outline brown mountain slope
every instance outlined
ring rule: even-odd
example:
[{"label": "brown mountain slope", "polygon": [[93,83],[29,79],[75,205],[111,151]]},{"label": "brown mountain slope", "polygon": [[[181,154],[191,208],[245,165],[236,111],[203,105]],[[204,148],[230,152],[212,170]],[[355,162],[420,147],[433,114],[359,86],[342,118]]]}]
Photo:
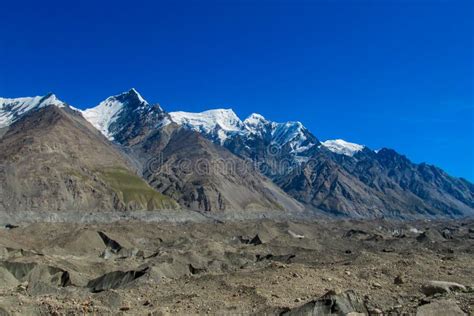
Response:
[{"label": "brown mountain slope", "polygon": [[59,108],[52,105],[36,111],[32,111],[11,126],[7,132],[0,140],[0,211],[33,210],[68,210],[101,211],[147,209],[177,208],[176,202],[154,190],[133,172],[128,163],[123,157],[109,142],[78,113],[68,108]]},{"label": "brown mountain slope", "polygon": [[276,183],[292,196],[303,203],[332,214],[354,217],[376,217],[385,216],[403,218],[446,216],[453,217],[470,216],[474,214],[473,203],[473,187],[466,181],[450,177],[437,168],[423,164],[416,165],[393,151],[383,149],[378,153],[366,152],[350,157],[342,157],[323,151],[317,152],[309,162],[289,173],[276,179]]},{"label": "brown mountain slope", "polygon": [[145,178],[156,189],[180,202],[186,208],[203,211],[261,210],[302,211],[302,206],[253,168],[252,164],[236,156],[226,149],[214,144],[198,133],[180,128],[174,124],[170,124],[149,136],[145,141],[140,144],[140,148],[135,148],[142,156],[153,157],[146,166],[143,172]]},{"label": "brown mountain slope", "polygon": [[[385,216],[398,218],[435,217],[440,216],[453,217],[474,216],[474,185],[465,180],[452,177],[437,167],[424,164],[416,164],[394,150],[382,149],[376,152],[366,148],[352,156],[332,152],[324,146],[314,146],[299,154],[305,157],[301,162],[293,159],[287,147],[274,147],[268,135],[268,131],[264,130],[261,134],[255,134],[248,137],[235,136],[224,144],[233,153],[245,159],[251,159],[261,166],[261,170],[287,193],[310,209],[322,210],[326,213],[351,217],[378,217]],[[317,144],[316,138],[307,137]]]}]

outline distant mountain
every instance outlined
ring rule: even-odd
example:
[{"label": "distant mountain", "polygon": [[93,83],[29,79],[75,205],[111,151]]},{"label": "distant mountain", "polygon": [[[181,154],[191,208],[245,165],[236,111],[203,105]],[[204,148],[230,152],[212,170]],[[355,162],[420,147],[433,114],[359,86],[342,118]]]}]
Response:
[{"label": "distant mountain", "polygon": [[76,210],[81,211],[117,211],[149,209],[177,209],[177,202],[153,189],[135,173],[124,156],[76,111],[59,102],[48,103],[43,100],[16,117],[14,122],[0,141],[0,211],[39,210],[48,211]]},{"label": "distant mountain", "polygon": [[[0,99],[0,164],[4,164],[2,184],[8,189],[3,201],[4,208],[18,207],[63,209],[67,207],[85,209],[128,209],[173,207],[173,200],[178,201],[182,208],[203,211],[262,210],[299,211],[306,210],[351,217],[378,217],[385,216],[402,218],[445,216],[454,217],[474,215],[474,185],[466,180],[451,177],[439,168],[425,164],[414,164],[404,156],[390,149],[374,151],[367,147],[340,139],[321,141],[299,122],[273,122],[255,113],[242,121],[231,109],[216,109],[200,113],[178,112],[167,113],[157,104],[149,104],[134,88],[121,94],[109,97],[95,107],[79,112],[51,94],[41,97],[10,99]],[[133,191],[131,201],[120,186],[128,181],[126,177],[104,178],[103,171],[117,168],[133,178],[139,189]],[[140,195],[141,189],[148,194],[154,191],[152,202]],[[70,176],[76,188],[69,192]]]},{"label": "distant mountain", "polygon": [[[405,157],[392,150],[384,149],[376,152],[364,146],[339,139],[321,142],[299,122],[275,123],[258,114],[253,114],[242,122],[231,110],[212,110],[213,113],[227,113],[226,117],[231,118],[233,128],[229,130],[228,125],[222,124],[222,116],[217,120],[215,115],[208,115],[210,111],[202,113],[188,113],[184,112],[170,113],[171,119],[186,128],[197,131],[241,157],[254,161],[262,173],[266,175],[286,192],[309,208],[318,209],[331,214],[362,217],[373,216],[411,217],[422,216],[453,216],[474,215],[474,186],[466,180],[451,177],[438,168],[424,164],[419,165],[412,163]],[[219,138],[215,135],[226,135]]]},{"label": "distant mountain", "polygon": [[[122,146],[129,156],[133,156],[140,166],[143,176],[153,187],[180,202],[183,207],[195,210],[206,211],[243,210],[260,210],[267,209],[301,211],[303,207],[286,194],[277,186],[257,172],[245,171],[246,163],[224,148],[215,145],[200,134],[191,132],[171,123],[171,117],[157,105],[151,105],[141,97],[137,91],[133,89],[119,95],[110,97],[93,108],[83,111],[83,115],[87,119],[109,139]],[[208,113],[230,132],[233,118],[226,116],[226,110],[219,113]],[[185,172],[181,166],[185,163],[194,167],[208,163],[205,167],[210,168],[210,172]],[[245,170],[239,175],[215,164],[216,161],[225,161],[240,170]],[[192,122],[203,122],[201,132],[209,131],[208,137],[211,137],[211,127],[205,125],[205,119],[196,118]],[[159,169],[155,170],[150,169],[147,163],[159,158],[161,164]],[[214,139],[219,143],[219,137]]]}]

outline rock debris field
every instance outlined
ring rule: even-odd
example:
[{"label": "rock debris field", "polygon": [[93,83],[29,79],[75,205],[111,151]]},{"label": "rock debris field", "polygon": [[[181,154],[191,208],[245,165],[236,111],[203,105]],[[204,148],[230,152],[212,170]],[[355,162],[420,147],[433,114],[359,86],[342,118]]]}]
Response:
[{"label": "rock debris field", "polygon": [[322,219],[313,221],[255,219],[257,220],[188,222],[177,223],[124,220],[109,224],[39,223],[1,225],[0,231],[0,315],[35,315],[114,314],[147,315],[190,314],[345,315],[473,315],[474,308],[474,220],[405,222],[378,220],[368,221]]}]

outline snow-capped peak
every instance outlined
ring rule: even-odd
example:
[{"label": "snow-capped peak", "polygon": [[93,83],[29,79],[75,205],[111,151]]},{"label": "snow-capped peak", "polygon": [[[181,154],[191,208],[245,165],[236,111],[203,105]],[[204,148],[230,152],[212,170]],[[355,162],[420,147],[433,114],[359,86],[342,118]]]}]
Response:
[{"label": "snow-capped peak", "polygon": [[261,114],[255,113],[253,113],[247,117],[244,121],[244,124],[251,126],[256,126],[262,124],[268,123],[270,121],[267,121]]},{"label": "snow-capped peak", "polygon": [[300,155],[319,142],[316,138],[310,134],[300,122],[294,122],[278,123],[267,120],[262,115],[254,113],[242,122],[236,114],[230,109],[220,109],[216,110],[211,110],[199,113],[181,112],[171,112],[170,115],[172,121],[186,128],[199,132],[214,141],[223,145],[228,139],[238,135],[250,139],[260,138],[272,145],[288,148],[290,152],[296,156]]},{"label": "snow-capped peak", "polygon": [[341,139],[337,139],[333,140],[328,140],[324,142],[322,142],[322,145],[332,152],[348,156],[352,156],[358,152],[364,150],[365,146],[354,143],[351,143]]},{"label": "snow-capped peak", "polygon": [[250,132],[254,134],[260,134],[260,135],[267,125],[271,124],[271,122],[267,120],[261,115],[257,113],[252,113],[251,115],[246,118],[243,122],[243,123]]},{"label": "snow-capped peak", "polygon": [[223,144],[230,134],[240,132],[245,126],[232,109],[214,109],[198,113],[186,112],[181,111],[169,113],[172,121],[178,124],[207,135],[216,138]]},{"label": "snow-capped peak", "polygon": [[107,101],[111,101],[115,100],[120,102],[126,105],[139,107],[137,106],[144,106],[149,105],[149,104],[134,87],[129,90],[116,95],[114,95],[109,97],[105,100],[103,102]]},{"label": "snow-capped peak", "polygon": [[93,108],[82,111],[83,116],[88,121],[110,140],[114,140],[110,127],[118,118],[125,108],[128,108],[132,110],[136,110],[143,109],[150,104],[140,95],[136,89],[132,88],[130,90],[117,95],[111,96],[106,99]]},{"label": "snow-capped peak", "polygon": [[133,94],[137,97],[139,101],[145,104],[149,104],[148,103],[135,88],[131,88],[127,93],[129,94]]},{"label": "snow-capped peak", "polygon": [[17,98],[0,98],[0,128],[6,127],[10,125],[20,118],[23,115],[32,110],[44,107],[50,105],[54,105],[60,107],[65,107],[66,105],[63,101],[59,100],[54,94],[50,93],[44,96],[27,97]]},{"label": "snow-capped peak", "polygon": [[126,138],[140,130],[148,130],[169,124],[169,120],[168,116],[158,104],[150,104],[140,95],[136,89],[133,88],[128,91],[109,97],[100,103],[95,107],[82,111],[83,116],[106,137],[110,140],[120,142],[126,141]]},{"label": "snow-capped peak", "polygon": [[40,100],[40,104],[44,106],[50,105],[54,105],[60,107],[64,107],[65,105],[65,103],[58,99],[56,95],[52,93],[50,93],[46,95]]}]

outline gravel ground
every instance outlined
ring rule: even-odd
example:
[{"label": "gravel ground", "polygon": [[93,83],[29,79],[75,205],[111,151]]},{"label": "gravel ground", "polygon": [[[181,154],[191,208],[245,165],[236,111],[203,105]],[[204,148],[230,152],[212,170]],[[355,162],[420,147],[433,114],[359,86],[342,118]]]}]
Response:
[{"label": "gravel ground", "polygon": [[[473,314],[474,306],[474,220],[404,222],[384,220],[367,221],[315,219],[261,219],[268,214],[259,214],[250,219],[238,216],[213,218],[196,213],[138,213],[132,218],[117,214],[89,214],[81,216],[68,214],[43,214],[0,216],[2,227],[9,223],[20,227],[0,228],[0,311],[12,314],[75,314],[79,313],[156,315],[165,314],[279,314],[310,302],[329,292],[339,294],[352,289],[370,314],[416,314],[435,306],[437,311],[457,307],[461,313]],[[447,290],[435,289],[435,293],[425,294],[430,281],[457,282],[461,287],[452,286]]]}]

